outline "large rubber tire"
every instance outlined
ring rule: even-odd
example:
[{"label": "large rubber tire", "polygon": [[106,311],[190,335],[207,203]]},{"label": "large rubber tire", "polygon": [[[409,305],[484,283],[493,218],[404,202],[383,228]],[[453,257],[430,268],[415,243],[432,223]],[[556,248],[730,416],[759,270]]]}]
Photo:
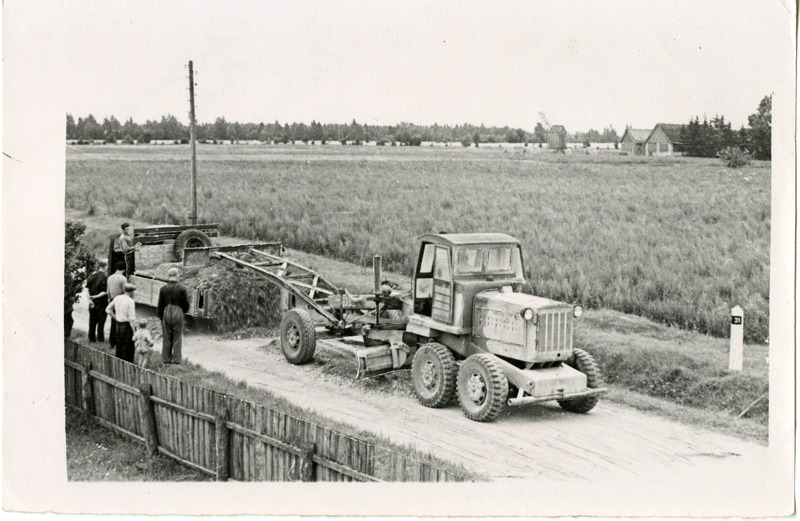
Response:
[{"label": "large rubber tire", "polygon": [[209,247],[212,243],[207,234],[197,229],[189,229],[181,232],[176,238],[174,244],[174,251],[176,259],[179,261],[183,260],[183,250],[187,247]]},{"label": "large rubber tire", "polygon": [[414,356],[411,369],[412,379],[415,392],[420,403],[426,407],[437,408],[443,407],[451,403],[455,394],[457,367],[453,354],[446,346],[435,342],[429,342],[420,347]]},{"label": "large rubber tire", "polygon": [[500,366],[491,355],[481,353],[470,356],[462,364],[458,372],[457,381],[457,387],[458,397],[462,410],[467,417],[474,421],[487,422],[494,420],[502,411],[507,401],[509,389],[508,381]]},{"label": "large rubber tire", "polygon": [[298,365],[306,364],[312,360],[316,346],[316,336],[315,325],[309,313],[302,309],[292,309],[285,313],[280,326],[280,337],[282,350],[286,358],[291,364]]},{"label": "large rubber tire", "polygon": [[[587,376],[587,388],[600,388],[603,384],[601,372],[592,356],[587,352],[581,349],[577,348],[573,350],[573,356],[566,363],[572,367],[583,373]],[[558,401],[559,405],[565,410],[576,413],[587,413],[595,407],[599,400],[599,395],[571,400]]]}]

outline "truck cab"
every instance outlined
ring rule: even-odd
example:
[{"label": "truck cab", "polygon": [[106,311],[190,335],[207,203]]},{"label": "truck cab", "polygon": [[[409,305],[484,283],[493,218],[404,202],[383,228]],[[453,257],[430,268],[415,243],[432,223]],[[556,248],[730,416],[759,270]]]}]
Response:
[{"label": "truck cab", "polygon": [[412,290],[413,312],[409,320],[420,326],[427,326],[453,334],[462,335],[471,332],[473,324],[473,302],[477,294],[487,290],[509,287],[520,289],[525,284],[521,246],[515,238],[501,233],[472,233],[468,234],[429,234],[421,237],[419,255],[416,264]]}]

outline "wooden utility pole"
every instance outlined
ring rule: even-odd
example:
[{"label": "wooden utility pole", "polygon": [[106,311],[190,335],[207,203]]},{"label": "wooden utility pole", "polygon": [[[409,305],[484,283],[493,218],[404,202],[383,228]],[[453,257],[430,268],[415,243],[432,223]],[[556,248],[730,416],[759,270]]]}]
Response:
[{"label": "wooden utility pole", "polygon": [[189,219],[191,225],[197,225],[198,216],[197,211],[197,180],[196,157],[196,126],[195,111],[194,90],[193,67],[193,63],[190,59],[189,64],[189,81],[190,103],[190,133],[191,155],[192,200],[192,207]]}]

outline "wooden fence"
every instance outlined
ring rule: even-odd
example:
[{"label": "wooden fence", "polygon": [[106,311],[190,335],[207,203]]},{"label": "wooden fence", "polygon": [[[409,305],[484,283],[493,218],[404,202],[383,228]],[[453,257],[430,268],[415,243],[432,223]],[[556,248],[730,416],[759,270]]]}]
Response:
[{"label": "wooden fence", "polygon": [[356,438],[267,407],[194,385],[143,368],[65,338],[65,405],[84,410],[104,426],[144,444],[149,454],[160,453],[220,480],[259,481],[462,481],[469,478],[439,468],[434,463],[420,461],[398,451]]}]

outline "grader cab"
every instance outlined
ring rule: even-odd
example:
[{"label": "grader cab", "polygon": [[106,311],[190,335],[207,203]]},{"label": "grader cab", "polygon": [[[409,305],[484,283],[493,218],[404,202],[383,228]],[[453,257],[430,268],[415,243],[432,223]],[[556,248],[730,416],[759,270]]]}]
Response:
[{"label": "grader cab", "polygon": [[[605,389],[596,363],[587,352],[573,347],[574,320],[583,313],[580,307],[524,293],[527,283],[524,276],[521,246],[514,237],[496,233],[432,234],[422,236],[410,294],[400,294],[380,286],[380,266],[376,266],[376,293],[368,298],[374,303],[374,312],[365,315],[355,323],[360,325],[365,347],[356,351],[359,377],[370,376],[398,369],[410,368],[415,392],[420,402],[427,407],[444,407],[457,398],[465,415],[474,421],[490,421],[496,418],[507,404],[513,406],[556,401],[567,411],[585,413],[592,409]],[[313,321],[307,311],[299,309],[288,312],[281,327],[281,342],[288,360],[293,363],[306,363],[313,355],[315,338]],[[386,316],[385,309],[403,310],[400,318]],[[300,361],[292,354],[301,348],[306,355]]]}]

